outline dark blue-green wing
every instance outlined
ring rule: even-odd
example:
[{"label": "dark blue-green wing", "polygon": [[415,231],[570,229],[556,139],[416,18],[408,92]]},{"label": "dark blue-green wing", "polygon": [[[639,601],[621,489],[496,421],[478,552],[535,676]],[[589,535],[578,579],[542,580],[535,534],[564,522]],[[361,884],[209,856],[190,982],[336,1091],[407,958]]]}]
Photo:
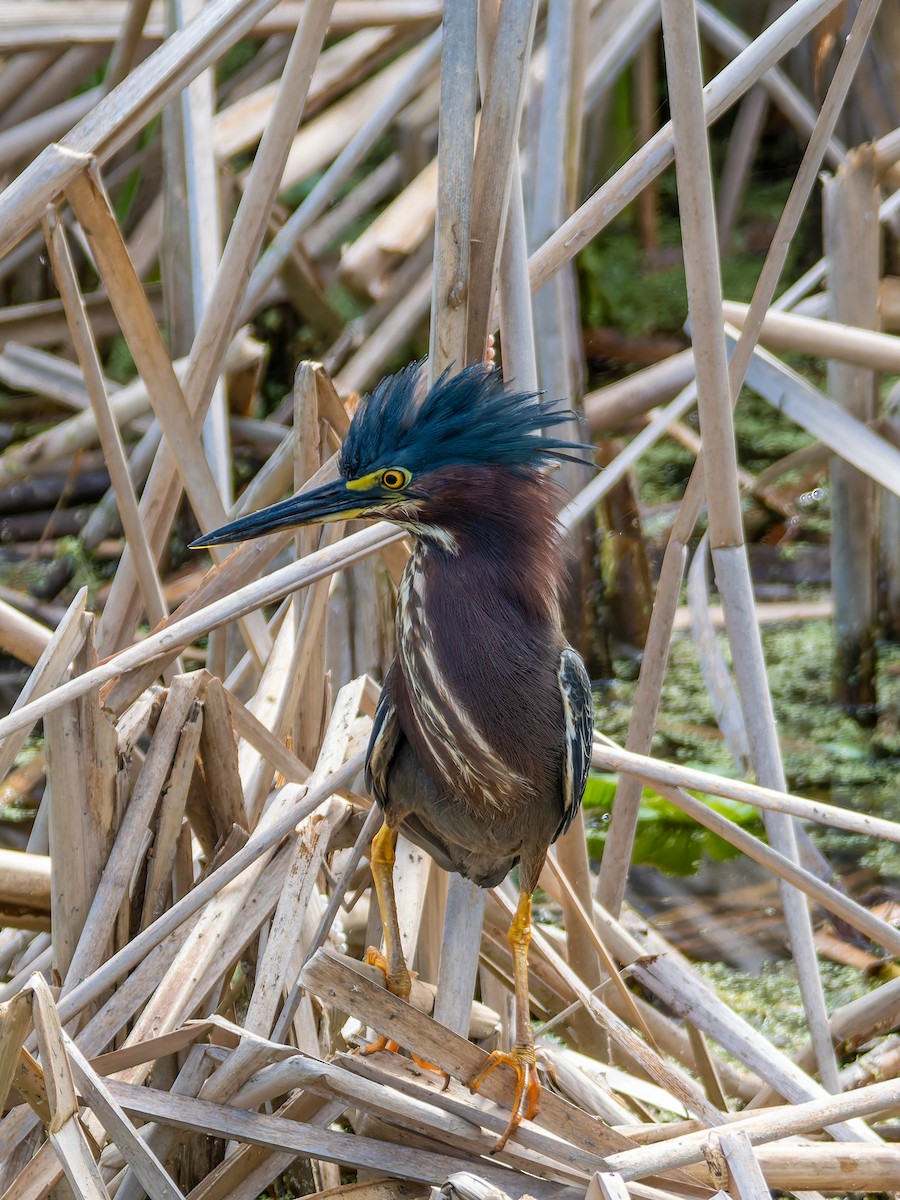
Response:
[{"label": "dark blue-green wing", "polygon": [[366,759],[365,774],[366,785],[382,809],[387,805],[388,775],[402,735],[391,688],[389,671],[376,708]]},{"label": "dark blue-green wing", "polygon": [[562,794],[563,816],[557,836],[565,832],[576,815],[584,793],[590,765],[593,728],[593,710],[590,680],[581,657],[570,647],[566,647],[561,654],[558,676],[565,721],[565,751],[563,763]]}]

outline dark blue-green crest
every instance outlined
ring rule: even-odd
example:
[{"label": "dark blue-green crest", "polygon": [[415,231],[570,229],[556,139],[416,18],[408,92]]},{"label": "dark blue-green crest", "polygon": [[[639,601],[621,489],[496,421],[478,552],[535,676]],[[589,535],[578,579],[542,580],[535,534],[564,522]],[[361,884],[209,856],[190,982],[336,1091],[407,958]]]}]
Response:
[{"label": "dark blue-green crest", "polygon": [[420,535],[428,523],[427,502],[440,494],[440,480],[433,494],[415,489],[416,480],[451,467],[502,468],[525,475],[552,461],[562,459],[583,463],[577,452],[592,448],[554,435],[548,431],[571,421],[575,415],[536,393],[506,391],[499,371],[483,364],[471,366],[451,377],[447,372],[419,403],[421,364],[413,364],[394,376],[386,378],[360,403],[344,441],[339,460],[340,478],[300,490],[295,496],[240,518],[195,540],[194,548],[228,543],[286,528],[359,516],[378,516],[409,523]]},{"label": "dark blue-green crest", "polygon": [[452,465],[503,465],[516,469],[535,469],[557,458],[583,462],[576,452],[591,447],[549,435],[546,430],[570,422],[574,415],[537,393],[506,390],[500,370],[477,363],[452,376],[445,372],[420,403],[418,390],[421,364],[414,363],[384,380],[359,403],[341,450],[339,464],[342,477],[351,480],[385,467],[401,467],[415,474]]}]

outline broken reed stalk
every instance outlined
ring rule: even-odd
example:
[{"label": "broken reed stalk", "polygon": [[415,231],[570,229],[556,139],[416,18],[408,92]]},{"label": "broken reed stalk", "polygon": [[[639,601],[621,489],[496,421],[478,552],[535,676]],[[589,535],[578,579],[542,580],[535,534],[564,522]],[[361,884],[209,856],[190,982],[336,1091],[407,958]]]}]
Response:
[{"label": "broken reed stalk", "polygon": [[[542,384],[551,388],[551,394],[571,394],[572,372],[564,360],[555,362],[555,376],[548,366],[546,339],[558,346],[570,324],[562,305],[552,304],[549,309],[535,307],[528,282],[525,200],[518,151],[513,144],[508,201],[500,255],[498,288],[504,376],[522,390],[536,390]],[[555,180],[554,194],[546,198],[551,210],[540,215],[546,222],[562,210],[565,180],[564,167],[569,129],[569,108],[575,101],[564,86],[561,90],[562,101],[553,105],[549,117],[544,112],[551,103],[549,80],[545,79],[541,110],[543,139],[539,133],[534,177],[549,176]],[[560,859],[582,903],[590,903],[590,876],[583,819],[579,812],[557,849]],[[600,985],[602,976],[596,948],[576,918],[568,893],[563,900],[570,961],[591,989]],[[572,13],[558,26],[559,12],[548,23],[545,53],[558,63],[573,59],[570,42]],[[582,1046],[601,1056],[607,1050],[606,1038],[584,1014],[577,1014],[574,1020]],[[547,142],[559,138],[555,167],[547,161]],[[570,71],[557,71],[558,79],[569,79]],[[538,350],[544,337],[543,360],[539,365]]]},{"label": "broken reed stalk", "polygon": [[[103,871],[116,828],[116,732],[108,714],[101,708],[98,688],[93,688],[48,716],[44,723],[47,758],[48,847],[51,858],[51,915],[53,931],[53,967],[60,979],[65,978],[82,931],[83,924]],[[86,634],[72,665],[76,673],[89,669],[96,661],[93,638],[94,616],[86,613],[80,618]],[[105,938],[100,952],[110,945]]]},{"label": "broken reed stalk", "polygon": [[[546,59],[531,181],[528,229],[530,246],[542,244],[569,214],[568,197],[573,190],[573,181],[567,177],[567,165],[572,164],[571,143],[582,122],[572,118],[583,110],[583,72],[577,70],[582,47],[589,37],[586,7],[574,5],[557,6],[549,11],[544,49]],[[558,272],[551,284],[536,293],[533,302],[539,385],[552,397],[569,397],[574,404],[581,391],[581,347],[575,352],[570,340],[577,324],[565,303],[575,283],[571,265]],[[575,89],[581,82],[581,94]]]},{"label": "broken reed stalk", "polygon": [[[170,344],[178,354],[187,353],[202,319],[203,310],[214,279],[222,247],[222,236],[213,123],[215,81],[209,68],[194,80],[175,104],[169,105],[163,114],[164,190],[164,217],[160,250],[160,265],[164,283]],[[228,408],[222,379],[218,380],[204,426],[202,441],[216,488],[225,507],[230,509],[233,498]],[[173,33],[202,10],[201,0],[182,0],[167,12],[167,34]],[[210,651],[214,660],[222,639],[216,634]]]},{"label": "broken reed stalk", "polygon": [[471,223],[471,191],[477,94],[477,46],[476,39],[478,0],[460,0],[444,13],[439,116],[434,264],[429,347],[429,381],[431,385],[446,370],[465,363],[465,343],[468,320],[470,227]]},{"label": "broken reed stalk", "polygon": [[0,737],[30,726],[60,705],[76,698],[92,687],[114,680],[122,674],[176,652],[213,628],[290,593],[401,539],[402,533],[392,526],[377,524],[345,538],[336,546],[314,552],[300,563],[291,564],[221,600],[209,604],[123,651],[83,674],[57,687],[46,697],[28,703],[0,720]]},{"label": "broken reed stalk", "polygon": [[[333,0],[314,0],[304,10],[294,38],[276,101],[251,169],[250,178],[235,216],[192,348],[183,387],[191,440],[195,429],[202,425],[215,387],[221,357],[231,337],[251,265],[260,246],[283,171],[292,136],[302,113],[312,71],[320,50]],[[176,445],[163,442],[142,497],[142,513],[149,518],[153,513],[152,540],[154,551],[158,556],[173,520],[181,492],[174,484],[176,466],[173,460]],[[109,618],[102,646],[107,651],[114,649],[130,636],[136,618],[134,589],[127,552],[116,576],[104,615]],[[187,29],[195,28],[210,11],[208,7]],[[178,33],[162,46],[159,53],[178,38]],[[116,613],[116,625],[112,625],[111,613]]]},{"label": "broken reed stalk", "polygon": [[[499,266],[500,247],[513,176],[510,165],[514,157],[518,159],[517,142],[529,59],[537,12],[535,0],[510,0],[498,10],[496,30],[491,39],[485,64],[482,114],[472,173],[472,187],[466,361],[483,361],[487,350],[487,337],[494,327],[491,321]],[[480,11],[484,22],[490,6],[483,4]]]},{"label": "broken reed stalk", "polygon": [[102,366],[84,305],[64,228],[56,212],[51,212],[43,221],[45,237],[58,289],[66,310],[72,336],[90,399],[100,441],[126,537],[133,546],[140,589],[150,622],[154,625],[165,619],[168,614],[159,577],[141,519],[119,428],[113,415],[103,376]]},{"label": "broken reed stalk", "polygon": [[[326,670],[325,631],[325,615],[331,581],[316,586],[304,595],[293,597],[290,622],[295,639],[295,652],[288,655],[288,680],[293,667],[297,677],[293,685],[289,684],[277,714],[278,722],[274,729],[281,741],[289,740],[294,751],[305,764],[315,762],[319,754],[326,710],[325,683]],[[293,490],[298,491],[321,467],[323,444],[316,372],[310,364],[301,364],[295,375],[293,390]],[[325,545],[340,538],[346,526],[341,522],[333,529],[298,529],[294,538],[296,557],[301,557],[315,549],[318,543]],[[254,809],[263,803],[263,798],[253,797]]]},{"label": "broken reed stalk", "polygon": [[[472,191],[478,87],[477,82],[478,0],[464,0],[444,13],[438,141],[434,255],[427,383],[431,386],[445,373],[458,371],[467,361],[466,343],[469,315]],[[475,989],[484,905],[484,892],[455,874],[447,881],[435,1017],[454,1032],[464,1032],[467,1027],[469,1003]],[[431,871],[432,891],[436,885],[437,874]]]},{"label": "broken reed stalk", "polygon": [[[29,678],[13,705],[10,712],[15,712],[31,701],[38,699],[62,681],[71,663],[80,650],[86,635],[86,629],[83,618],[86,614],[87,588],[81,588],[77,593],[56,629],[46,643]],[[0,778],[4,778],[11,769],[28,736],[28,726],[5,738],[0,749]]]},{"label": "broken reed stalk", "polygon": [[[577,158],[573,147],[579,143],[584,106],[584,47],[590,37],[586,4],[558,6],[549,11],[544,48],[545,64],[531,174],[528,238],[530,246],[542,242],[570,211],[570,199],[576,192]],[[513,294],[522,308],[524,299],[532,300],[528,314],[533,341],[534,378],[512,368],[519,386],[540,387],[551,397],[568,397],[573,409],[583,391],[582,347],[573,345],[578,320],[575,277],[571,264],[566,265],[542,291],[530,298],[523,229],[517,244],[520,249],[519,275]],[[569,962],[592,991],[599,987],[604,977],[604,961],[577,912],[591,905],[591,877],[583,812],[579,812],[557,845],[557,859],[572,885],[562,896]],[[573,1021],[580,1044],[600,1058],[609,1054],[605,1032],[590,1026],[585,1017],[577,1013]],[[592,549],[589,533],[568,550],[573,572],[569,592],[577,592]],[[582,483],[584,472],[574,465],[562,465],[560,485],[569,493]],[[562,433],[576,442],[582,437],[576,419]],[[501,322],[509,323],[510,302],[501,304]],[[508,335],[502,324],[504,345]]]},{"label": "broken reed stalk", "polygon": [[[791,352],[850,364],[889,374],[900,373],[900,340],[897,336],[863,329],[858,325],[789,313],[765,312],[758,340],[771,350]],[[747,324],[748,306],[735,301],[726,301],[722,307],[725,320],[742,330]],[[846,309],[856,319],[859,315],[859,309]],[[877,286],[871,294],[877,298]]]},{"label": "broken reed stalk", "polygon": [[[753,594],[743,533],[731,408],[732,398],[724,336],[718,325],[722,299],[711,172],[703,111],[699,42],[694,0],[663,0],[662,6],[673,129],[677,140],[676,170],[684,245],[689,310],[692,324],[701,430],[706,449],[704,476],[708,504],[710,548],[724,612],[755,772],[761,784],[785,790],[784,776],[758,625],[753,617]],[[804,1006],[816,1047],[820,1076],[831,1091],[839,1088],[836,1062],[827,1029],[827,1015],[807,903],[800,893],[782,884],[781,895],[799,977]],[[765,823],[791,860],[799,861],[793,819],[771,813]]]},{"label": "broken reed stalk", "polygon": [[[568,262],[633,200],[650,179],[656,178],[674,160],[674,139],[670,121],[606,183],[601,186],[530,258],[529,268],[532,290],[536,291],[546,283],[564,262]],[[797,0],[790,9],[769,26],[704,88],[704,124],[710,125],[839,4],[839,0]]]},{"label": "broken reed stalk", "polygon": [[[452,160],[451,181],[461,189],[471,184],[471,200],[462,199],[462,209],[454,204],[452,191],[446,202],[451,207],[444,218],[460,215],[462,227],[470,230],[466,268],[460,269],[454,252],[445,268],[436,270],[434,289],[469,279],[460,296],[468,300],[463,313],[451,320],[447,331],[441,330],[438,322],[451,304],[449,295],[442,295],[441,311],[432,320],[432,334],[437,336],[437,361],[430,361],[430,378],[436,377],[440,362],[453,336],[464,335],[462,362],[481,359],[477,323],[479,306],[490,313],[495,288],[526,303],[519,319],[506,329],[504,337],[504,374],[520,366],[519,385],[526,387],[535,376],[530,293],[528,288],[517,137],[537,8],[526,0],[518,13],[499,11],[496,27],[489,4],[481,4],[480,45],[484,99],[474,159],[468,167]],[[443,984],[439,1011],[448,1027],[458,1031],[466,1027],[469,1003],[475,984],[485,898],[483,890],[455,875],[448,880],[438,981]],[[460,25],[461,49],[468,57],[475,51],[471,21],[463,17]],[[509,53],[516,47],[516,71],[509,73]],[[470,151],[465,138],[455,155],[460,159]],[[475,61],[467,57],[466,64],[473,74]],[[435,888],[436,872],[430,872],[431,887]],[[445,225],[453,238],[459,230]],[[475,105],[475,91],[466,103]],[[506,182],[506,200],[501,180]]]},{"label": "broken reed stalk", "polygon": [[[878,3],[862,8],[857,16],[858,35],[846,46],[792,188],[758,280],[751,305],[753,314],[732,356],[728,374],[731,395],[737,398],[760,326],[777,287],[791,241],[798,226],[824,154],[866,42],[866,35]],[[635,704],[635,710],[628,738],[628,749],[646,753],[650,748],[677,600],[684,572],[687,544],[699,514],[705,492],[703,475],[695,469],[689,482],[666,549]],[[630,859],[640,792],[634,783],[626,783],[618,789],[618,804],[609,833],[614,849],[608,865],[601,865],[597,896],[616,912],[624,891],[623,863]]]},{"label": "broken reed stalk", "polygon": [[[832,681],[834,699],[867,723],[874,719],[876,699],[877,639],[877,524],[874,483],[865,475],[836,456],[829,465],[833,508],[831,547],[831,570],[835,615],[835,642]],[[824,230],[829,282],[830,315],[836,320],[873,328],[878,325],[878,293],[880,233],[877,217],[877,181],[873,148],[867,146],[851,153],[845,165],[824,186]],[[842,408],[865,424],[875,416],[875,376],[869,368],[829,361],[828,376],[829,392]]]},{"label": "broken reed stalk", "polygon": [[[245,586],[288,539],[272,538],[265,545],[235,551],[192,596],[186,607],[138,648],[130,648],[71,684],[64,684],[41,707],[34,698],[49,687],[57,688],[76,650],[87,668],[86,626],[77,604],[50,644],[12,721],[0,722],[4,756],[14,755],[17,733],[27,732],[28,722],[47,714],[48,737],[78,711],[87,723],[101,713],[97,688],[110,712],[119,712],[118,749],[123,755],[142,752],[135,749],[146,730],[155,729],[134,786],[121,777],[130,799],[103,881],[86,889],[73,870],[65,889],[94,890],[93,904],[80,937],[75,922],[66,923],[60,953],[70,954],[70,940],[76,940],[60,1009],[67,1021],[85,1012],[78,1046],[55,1034],[58,1019],[42,999],[39,1038],[45,1058],[57,1069],[49,1074],[51,1093],[62,1099],[54,1138],[67,1173],[83,1194],[105,1194],[103,1179],[91,1175],[80,1135],[73,1122],[66,1071],[73,1072],[91,1109],[86,1119],[91,1135],[100,1142],[105,1128],[128,1165],[115,1183],[122,1200],[135,1200],[144,1188],[169,1200],[173,1184],[155,1169],[169,1155],[177,1130],[213,1131],[249,1142],[215,1168],[192,1194],[257,1196],[298,1152],[333,1165],[316,1168],[319,1190],[339,1184],[334,1162],[387,1167],[431,1184],[478,1157],[478,1167],[494,1186],[523,1189],[539,1198],[582,1195],[588,1176],[602,1168],[604,1181],[612,1178],[599,1154],[633,1152],[629,1139],[549,1095],[544,1120],[563,1141],[529,1127],[509,1146],[502,1161],[508,1169],[503,1173],[482,1157],[491,1144],[490,1130],[499,1133],[506,1118],[460,1092],[445,1096],[410,1076],[406,1069],[363,1059],[325,1068],[317,1057],[332,1049],[326,1021],[318,1029],[308,993],[295,981],[301,958],[320,944],[344,893],[360,894],[366,882],[358,873],[374,811],[363,820],[345,800],[329,797],[329,788],[350,782],[359,762],[357,755],[341,768],[345,753],[354,754],[372,717],[373,688],[361,680],[342,693],[309,786],[312,794],[278,819],[279,837],[270,842],[264,825],[279,805],[288,805],[299,790],[287,790],[256,828],[277,770],[299,784],[308,779],[320,737],[318,724],[328,688],[317,643],[330,573],[378,549],[395,577],[403,564],[395,534],[379,527],[330,547],[327,538],[313,551],[313,535],[304,534],[301,550],[311,550],[302,566],[278,573],[259,587]],[[305,5],[303,20],[311,25],[306,49],[299,48],[299,28],[285,25],[294,34],[291,69],[281,99],[256,131],[276,127],[257,159],[267,159],[270,171],[244,176],[242,208],[214,285],[221,328],[213,328],[209,308],[193,345],[188,377],[181,386],[154,344],[144,348],[143,367],[154,385],[160,380],[168,438],[159,454],[142,513],[147,523],[145,552],[154,578],[161,542],[167,537],[178,490],[170,444],[196,438],[219,374],[218,354],[264,274],[251,275],[277,189],[286,176],[277,163],[292,145],[307,85],[301,66],[327,58],[318,54],[316,21],[324,22],[329,5]],[[647,1006],[619,997],[634,1028],[643,1028],[647,1046],[605,1007],[608,996],[590,997],[598,955],[608,970],[606,943],[591,931],[583,842],[561,846],[566,867],[559,889],[567,908],[568,966],[544,939],[538,939],[534,1005],[555,1014],[576,995],[591,1031],[598,1021],[725,1134],[719,1150],[710,1150],[706,1131],[706,1153],[719,1154],[734,1178],[734,1191],[760,1186],[758,1159],[748,1150],[746,1135],[735,1135],[720,1125],[726,1094],[699,1070],[711,1093],[705,1098],[694,1079],[656,1057],[654,1037],[692,1070],[699,1054],[708,1066],[716,1061],[695,1037],[693,1055],[683,1034],[680,1042],[668,1036],[680,1032]],[[498,935],[496,914],[492,914],[487,941],[478,932],[482,895],[455,878],[447,898],[440,966],[435,955],[443,892],[439,875],[418,850],[399,886],[404,936],[413,947],[417,941],[419,969],[438,973],[437,1021],[468,1032],[471,994],[479,947],[489,947],[493,967],[502,978],[505,931]],[[675,963],[671,947],[651,937],[639,942],[606,925],[599,909],[591,915],[622,960],[651,991],[669,997],[676,1010],[713,1035],[795,1099],[820,1095],[816,1085],[799,1068],[790,1069],[763,1039],[729,1016],[729,1009],[700,986],[687,965]],[[503,142],[504,154],[498,162],[481,165],[509,182],[510,198],[505,224],[502,212],[479,209],[479,227],[504,248],[500,257],[504,366],[530,387],[537,379],[525,253],[524,217],[516,138],[511,132],[519,113],[486,117],[487,141]],[[301,585],[311,584],[286,619],[284,606],[267,627],[260,616],[251,626],[262,673],[256,677],[248,654],[228,677],[242,699],[227,694],[218,680],[198,671],[188,682],[175,675],[161,708],[143,688],[152,686],[165,661],[215,621],[225,622]],[[369,382],[387,354],[408,338],[409,324],[427,309],[429,291],[439,296],[436,278],[431,280],[430,248],[409,253],[407,264],[389,276],[393,290],[381,308],[370,307],[365,328],[371,332],[341,377],[345,387]],[[299,439],[297,478],[291,479],[291,446],[285,439],[265,476],[242,500],[242,507],[272,500],[311,472],[321,419],[329,423],[329,451],[344,431],[348,420],[341,403],[330,408],[321,374],[308,368],[297,379],[294,428]],[[339,994],[353,1017],[369,1019],[367,997],[387,1029],[410,1030],[410,1044],[423,1045],[429,1058],[434,1042],[471,1076],[485,1052],[467,1043],[457,1043],[435,1023],[417,1024],[381,988],[360,991],[352,973],[334,972],[325,991],[328,1002]],[[371,106],[347,133],[346,150],[327,168],[302,221],[280,237],[287,288],[291,292],[291,272],[312,255],[296,238],[403,102],[394,94],[365,122]],[[215,4],[163,46],[184,80],[193,71],[221,32],[223,44],[235,33],[230,6]],[[255,957],[256,973],[248,988],[249,1011],[242,1027],[221,1022],[216,1034],[239,1040],[229,1048],[198,1044],[199,1032],[178,1027],[181,1017],[202,1007],[227,1012],[241,983],[232,968],[241,957]],[[153,310],[133,290],[140,273],[131,240],[117,256],[118,276],[108,257],[102,271],[120,309],[124,296],[132,294],[130,340],[153,339]],[[116,1068],[136,1081],[158,1061],[160,1077],[169,1072],[173,1055],[187,1050],[180,1067],[172,1066],[173,1095],[127,1084],[104,1085],[90,1058],[128,1026],[133,1030]],[[553,81],[580,88],[579,55],[586,54],[587,41],[564,28],[563,16],[583,21],[588,13],[584,4],[570,14],[550,13],[554,32],[543,52],[550,48]],[[466,170],[471,166],[471,125],[449,131],[445,125],[441,140],[461,157],[458,192],[450,204],[440,197],[436,246],[448,244],[448,213],[466,219]],[[145,602],[130,564],[120,569],[122,581],[115,593],[122,606],[103,628],[109,649],[128,641]],[[333,1133],[328,1127],[350,1104],[388,1122],[386,1139]],[[827,806],[810,805],[772,790],[748,788],[743,797],[791,814],[841,820]],[[146,928],[109,963],[102,962],[106,942],[121,932],[120,915],[127,898],[136,889],[141,924]],[[426,124],[435,89],[419,90],[418,64],[426,71],[433,48],[411,52],[402,66],[410,96],[417,95],[418,120]],[[46,1191],[63,1177],[48,1145],[40,1149],[18,1186]],[[563,135],[560,93],[548,88],[543,163],[550,161],[549,129],[564,142],[570,168],[580,132]],[[214,258],[208,230],[185,224],[194,251],[186,284],[191,290],[203,279]],[[38,1118],[21,1104],[0,1123],[3,1148],[22,1146]],[[51,152],[47,161],[53,200],[67,186],[77,197],[87,153],[71,178]],[[317,884],[329,871],[326,855],[346,845],[354,846],[326,905]],[[433,317],[440,333],[463,336],[470,316],[466,302]],[[84,149],[101,129],[105,154],[118,136],[109,106],[100,109],[100,125],[92,131],[89,123],[78,130]],[[221,490],[222,452],[215,457],[216,470],[204,469],[206,482],[187,468],[193,491],[206,489],[208,508]],[[391,1140],[412,1132],[451,1147],[451,1152],[394,1150]],[[651,18],[647,4],[615,29],[623,44],[630,38],[637,44]],[[277,1115],[237,1114],[235,1106],[254,1106],[281,1095],[281,1089],[297,1086]],[[145,71],[136,75],[147,113],[162,103],[163,88]],[[194,836],[215,868],[206,880],[195,883],[189,843]],[[809,5],[762,39],[767,52],[809,15]],[[843,820],[855,829],[896,838],[897,830],[889,824],[849,816]],[[461,262],[450,261],[451,289],[467,272],[468,237],[455,242]],[[72,756],[51,762],[51,799],[59,776],[80,769]],[[802,885],[808,881],[773,851],[766,865]],[[380,6],[377,19],[402,26],[410,6]],[[306,675],[310,694],[309,713],[296,720],[298,684]],[[64,813],[51,814],[54,840],[71,835],[71,822]],[[209,112],[185,111],[185,128],[209,130]],[[561,345],[567,319],[564,302],[554,304],[554,336]],[[47,943],[35,939],[26,956],[35,967],[44,967]],[[452,20],[471,21],[473,10],[459,6],[446,19],[444,61]],[[270,1038],[289,1040],[311,1058],[281,1061],[291,1048],[273,1044]],[[462,62],[472,78],[474,55],[471,41],[460,35]],[[872,1162],[859,1146],[859,1181],[874,1178]],[[285,834],[290,839],[267,872],[262,860]],[[127,1112],[156,1123],[136,1138]],[[224,644],[210,648],[210,665],[225,671]],[[835,1126],[838,1138],[866,1137],[864,1130]],[[474,111],[474,87],[458,98],[464,112]],[[759,61],[756,46],[732,73],[733,81],[749,63]],[[652,764],[622,759],[621,769],[654,770]],[[572,72],[558,79],[559,56],[575,62]],[[493,289],[476,289],[486,312],[493,303]],[[114,246],[118,229],[106,214],[107,246]],[[135,129],[136,110],[123,105],[123,120]],[[0,1080],[12,1065],[0,1044]],[[437,336],[432,339],[432,370],[441,362]],[[502,1072],[494,1097],[509,1102]],[[646,1121],[640,1136],[657,1136],[660,1127]],[[435,6],[421,8],[419,20],[433,22]],[[684,783],[693,775],[658,778],[659,783]],[[333,769],[339,771],[324,790],[316,784]],[[884,932],[877,920],[863,926],[876,937]],[[196,178],[188,188],[195,203],[202,190]],[[267,260],[267,286],[277,269],[274,258]],[[130,7],[134,27],[139,25],[141,4]],[[377,53],[400,44],[387,35]],[[404,170],[423,150],[403,154]],[[669,1181],[650,1178],[658,1196]],[[562,213],[549,220],[542,238],[560,222]],[[235,748],[231,721],[246,744]],[[290,750],[278,740],[292,726]],[[759,1083],[742,1076],[742,1086],[751,1092]],[[182,57],[195,49],[199,58],[189,65]],[[32,638],[30,654],[49,639]],[[617,1099],[609,1110],[630,1115]],[[582,511],[589,503],[587,491],[576,501]],[[525,62],[515,88],[524,89]],[[154,1038],[154,1030],[172,1028],[172,1033]],[[256,883],[248,873],[235,881],[255,863]],[[117,978],[122,982],[112,995],[105,995]],[[709,787],[730,785],[703,777]],[[397,187],[396,163],[388,187]],[[25,174],[26,195],[35,178]],[[758,854],[751,838],[744,848]],[[191,450],[176,461],[191,462]],[[860,916],[849,904],[843,913]]]}]

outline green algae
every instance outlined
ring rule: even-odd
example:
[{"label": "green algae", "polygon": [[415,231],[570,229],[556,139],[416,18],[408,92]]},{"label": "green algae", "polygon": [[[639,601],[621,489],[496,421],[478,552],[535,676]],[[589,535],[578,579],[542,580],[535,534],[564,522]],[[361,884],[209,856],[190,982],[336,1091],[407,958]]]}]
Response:
[{"label": "green algae", "polygon": [[[809,1030],[802,1003],[796,969],[792,961],[764,963],[760,972],[744,972],[719,962],[699,961],[694,965],[703,978],[719,992],[735,1011],[785,1053],[794,1054],[803,1048],[809,1040]],[[819,963],[828,1014],[872,991],[877,984],[857,969],[825,961]]]},{"label": "green algae", "polygon": [[[900,645],[886,644],[880,648],[878,691],[882,718],[874,731],[862,728],[831,701],[829,686],[834,634],[830,622],[821,620],[763,627],[762,639],[788,785],[796,793],[894,820],[900,820],[900,735]],[[717,727],[692,640],[688,635],[675,635],[661,697],[660,714],[651,753],[659,757],[732,777],[738,770]],[[722,858],[716,842],[673,806],[658,798],[642,805],[642,824],[634,861],[653,863],[670,874],[689,873],[697,869],[704,856]],[[900,849],[896,845],[814,825],[808,829],[824,853],[873,868],[883,876],[900,875]],[[599,729],[621,743],[627,735],[636,683],[636,664],[623,660],[616,663],[616,679],[597,695],[596,718]],[[600,777],[590,785],[587,822],[592,852],[600,853],[612,802],[611,785],[605,791]],[[753,826],[753,817],[745,816],[740,823]],[[727,643],[723,636],[721,644],[728,660]]]},{"label": "green algae", "polygon": [[[717,861],[726,861],[740,853],[729,842],[703,827],[649,787],[642,790],[632,857],[633,864],[650,864],[667,875],[688,875],[698,871],[705,857]],[[615,795],[616,776],[593,774],[589,779],[584,798],[589,855],[594,859],[601,858],[605,844],[608,821]],[[708,807],[759,836],[763,835],[762,823],[757,810],[751,806],[719,797],[707,796],[692,792]]]}]

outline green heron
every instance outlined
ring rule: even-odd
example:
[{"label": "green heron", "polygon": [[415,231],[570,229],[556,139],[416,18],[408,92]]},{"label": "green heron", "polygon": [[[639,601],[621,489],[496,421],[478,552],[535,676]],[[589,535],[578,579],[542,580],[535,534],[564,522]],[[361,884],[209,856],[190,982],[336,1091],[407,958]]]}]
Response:
[{"label": "green heron", "polygon": [[413,534],[413,547],[398,590],[397,653],[384,681],[367,755],[367,781],[385,819],[372,844],[371,865],[382,918],[387,988],[406,1000],[411,980],[403,957],[393,887],[396,838],[400,829],[443,867],[490,889],[518,864],[519,902],[510,930],[516,1005],[515,1044],[510,1053],[495,1051],[470,1086],[474,1091],[499,1062],[511,1066],[517,1078],[513,1112],[500,1146],[524,1119],[537,1115],[541,1098],[530,1018],[527,965],[532,897],[549,847],[571,823],[583,796],[591,754],[592,698],[585,666],[560,631],[560,598],[564,569],[561,531],[557,522],[558,490],[539,468],[582,448],[545,432],[572,417],[533,393],[507,392],[497,370],[479,364],[440,380],[420,401],[418,363],[383,381],[359,404],[339,455],[339,479],[242,518],[193,542],[196,548],[235,541],[290,527],[357,517],[383,518]]}]

